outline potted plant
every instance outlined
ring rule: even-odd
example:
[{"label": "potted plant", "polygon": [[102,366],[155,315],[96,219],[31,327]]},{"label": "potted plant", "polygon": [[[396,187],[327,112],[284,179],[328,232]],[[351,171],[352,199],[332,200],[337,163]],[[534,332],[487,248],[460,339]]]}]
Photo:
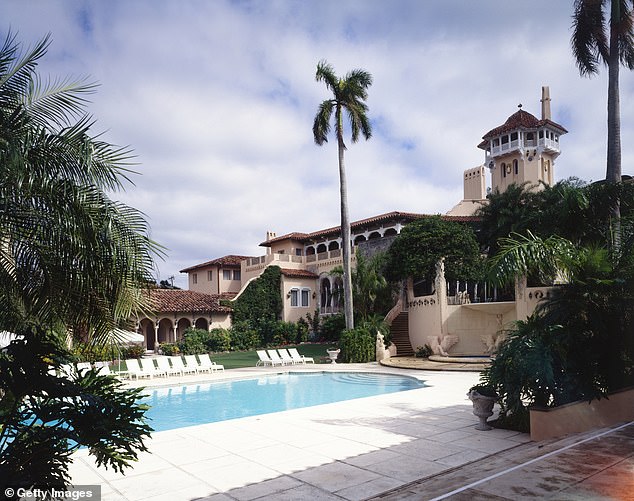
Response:
[{"label": "potted plant", "polygon": [[485,384],[479,384],[471,387],[467,395],[473,404],[473,414],[478,417],[480,421],[476,426],[476,430],[487,431],[492,428],[487,424],[487,420],[493,413],[493,407],[498,397],[497,393],[493,387]]},{"label": "potted plant", "polygon": [[340,349],[330,348],[326,350],[330,359],[332,364],[336,364],[336,360],[340,351]]}]

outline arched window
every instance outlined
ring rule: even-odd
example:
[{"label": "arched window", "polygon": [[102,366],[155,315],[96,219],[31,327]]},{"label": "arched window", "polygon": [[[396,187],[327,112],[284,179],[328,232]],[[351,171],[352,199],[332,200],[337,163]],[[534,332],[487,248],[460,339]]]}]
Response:
[{"label": "arched window", "polygon": [[318,254],[325,253],[327,250],[327,248],[325,244],[319,244],[317,248],[317,252]]},{"label": "arched window", "polygon": [[378,239],[382,237],[381,236],[380,233],[375,231],[376,232],[372,232],[368,237],[368,240]]},{"label": "arched window", "polygon": [[390,228],[386,230],[384,234],[385,237],[392,236],[398,235],[397,234],[397,230],[393,228]]},{"label": "arched window", "polygon": [[328,250],[330,251],[339,249],[339,243],[336,241],[332,241],[328,246]]},{"label": "arched window", "polygon": [[312,246],[306,248],[305,252],[307,256],[310,255],[314,255],[315,253],[315,248]]},{"label": "arched window", "polygon": [[357,245],[361,242],[362,242],[366,241],[366,237],[363,235],[359,235],[354,238],[354,244]]}]

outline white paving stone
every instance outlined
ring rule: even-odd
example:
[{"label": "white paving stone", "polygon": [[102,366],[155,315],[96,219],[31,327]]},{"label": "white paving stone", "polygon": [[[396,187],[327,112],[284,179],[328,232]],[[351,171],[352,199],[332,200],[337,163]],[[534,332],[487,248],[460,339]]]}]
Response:
[{"label": "white paving stone", "polygon": [[[154,433],[148,444],[149,452],[140,454],[138,464],[124,476],[96,466],[86,450],[79,451],[69,473],[78,484],[101,483],[103,500],[131,501],[148,500],[185,500],[212,501],[273,499],[277,501],[363,499],[516,445],[528,440],[527,435],[501,430],[482,432],[475,430],[477,419],[472,413],[471,403],[465,396],[467,389],[478,381],[478,373],[438,372],[387,369],[373,364],[339,364],[335,366],[303,367],[299,370],[376,371],[412,375],[426,382],[429,387],[409,391]],[[186,376],[182,382],[212,381],[271,373],[266,369],[230,370],[222,375]],[[174,385],[175,379],[162,379],[131,384]]]}]

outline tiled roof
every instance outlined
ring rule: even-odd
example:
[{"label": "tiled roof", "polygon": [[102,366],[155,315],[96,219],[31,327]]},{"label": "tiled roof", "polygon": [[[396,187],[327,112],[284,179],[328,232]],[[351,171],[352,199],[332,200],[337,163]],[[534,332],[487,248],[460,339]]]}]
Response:
[{"label": "tiled roof", "polygon": [[509,117],[504,124],[493,129],[486,133],[483,137],[485,140],[492,137],[497,136],[509,131],[521,129],[537,129],[546,125],[559,130],[562,134],[568,132],[564,127],[548,119],[538,119],[533,115],[521,109]]},{"label": "tiled roof", "polygon": [[317,279],[318,275],[312,272],[306,270],[282,268],[281,273],[285,276],[291,278],[310,278]]},{"label": "tiled roof", "polygon": [[249,259],[249,256],[232,255],[229,255],[219,258],[199,264],[180,270],[181,273],[185,273],[196,269],[211,266],[236,267],[240,266],[241,261]]},{"label": "tiled roof", "polygon": [[[395,211],[390,212],[356,221],[351,223],[351,230],[361,229],[365,226],[372,225],[388,221],[410,222],[425,217],[430,217],[431,215],[425,214]],[[287,234],[262,242],[260,246],[268,247],[272,243],[285,240],[296,240],[305,243],[331,235],[338,235],[340,232],[340,225],[310,233],[305,233],[295,232]],[[478,219],[472,216],[452,216],[440,215],[443,219],[461,222],[477,221]]]},{"label": "tiled roof", "polygon": [[232,299],[236,294],[230,293],[217,295],[213,294],[208,294],[186,290],[172,289],[148,289],[152,309],[156,312],[188,312],[197,313],[220,312],[230,312],[231,309],[220,304],[220,299]]}]

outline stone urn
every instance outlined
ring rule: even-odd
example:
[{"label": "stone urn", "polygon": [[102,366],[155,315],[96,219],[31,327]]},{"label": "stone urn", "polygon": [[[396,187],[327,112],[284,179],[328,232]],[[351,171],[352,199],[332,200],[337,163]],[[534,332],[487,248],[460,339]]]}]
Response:
[{"label": "stone urn", "polygon": [[477,389],[471,389],[467,395],[473,404],[473,414],[479,418],[479,422],[475,428],[481,431],[487,431],[493,429],[487,424],[487,420],[493,413],[493,408],[498,396],[485,395],[481,394]]},{"label": "stone urn", "polygon": [[336,360],[340,351],[340,349],[329,349],[327,350],[326,350],[332,364],[336,364]]}]

